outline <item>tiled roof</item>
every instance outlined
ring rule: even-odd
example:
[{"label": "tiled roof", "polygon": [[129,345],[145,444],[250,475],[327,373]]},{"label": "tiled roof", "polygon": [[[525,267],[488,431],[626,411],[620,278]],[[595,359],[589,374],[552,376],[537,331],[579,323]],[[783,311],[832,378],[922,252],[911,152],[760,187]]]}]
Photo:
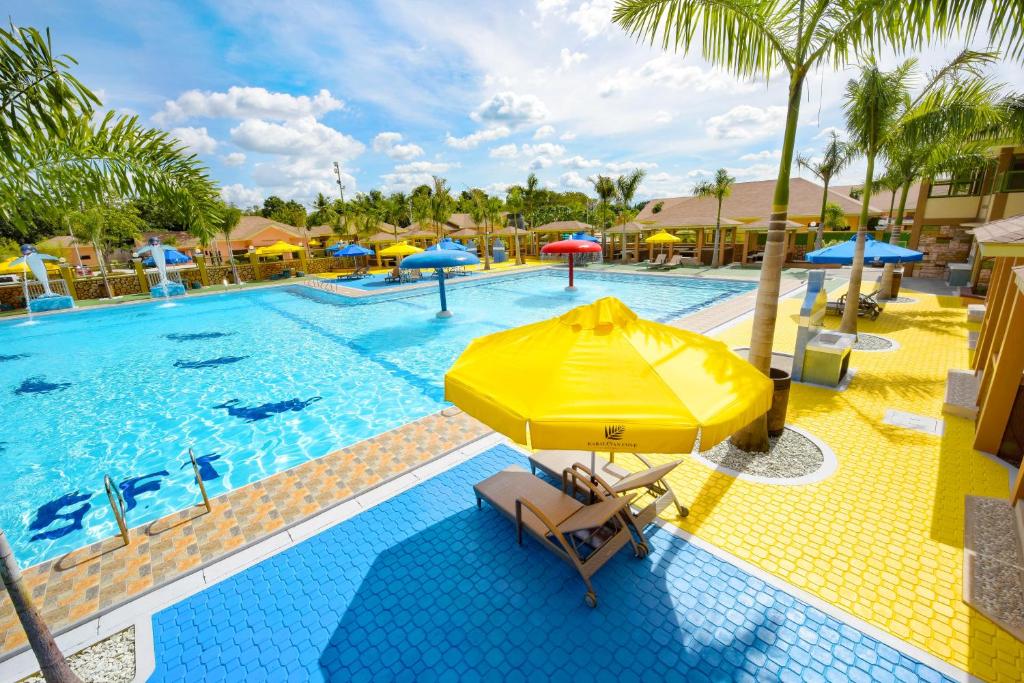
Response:
[{"label": "tiled roof", "polygon": [[990,222],[978,225],[971,231],[979,243],[990,244],[1024,244],[1024,214],[1019,215]]}]

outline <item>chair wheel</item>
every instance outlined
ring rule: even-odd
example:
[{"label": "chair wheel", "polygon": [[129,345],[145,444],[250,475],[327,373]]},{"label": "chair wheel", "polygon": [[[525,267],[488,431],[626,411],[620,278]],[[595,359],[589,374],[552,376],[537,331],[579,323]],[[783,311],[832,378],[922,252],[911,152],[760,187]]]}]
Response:
[{"label": "chair wheel", "polygon": [[597,598],[595,593],[588,591],[585,595],[585,601],[588,607],[592,608],[596,608],[597,604]]},{"label": "chair wheel", "polygon": [[646,558],[649,553],[649,547],[644,543],[642,543],[637,545],[635,549],[635,555],[638,559],[642,559]]}]

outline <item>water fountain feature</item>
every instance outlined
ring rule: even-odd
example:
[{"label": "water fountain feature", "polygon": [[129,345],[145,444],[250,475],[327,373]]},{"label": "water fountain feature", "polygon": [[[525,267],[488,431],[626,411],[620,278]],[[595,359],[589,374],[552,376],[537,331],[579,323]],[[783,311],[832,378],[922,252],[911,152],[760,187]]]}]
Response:
[{"label": "water fountain feature", "polygon": [[[45,261],[59,261],[57,257],[39,253],[35,246],[30,244],[22,244],[21,249],[22,257],[13,261],[12,265],[23,264],[24,271],[23,284],[25,301],[31,323],[35,322],[32,318],[33,313],[74,308],[74,301],[71,296],[55,293],[51,288]],[[30,271],[43,290],[42,294],[34,298],[30,297],[28,272]]]},{"label": "water fountain feature", "polygon": [[164,298],[169,301],[162,306],[171,306],[176,305],[169,302],[170,297],[186,295],[185,288],[181,283],[168,280],[166,265],[165,250],[159,238],[155,237],[150,237],[147,245],[141,248],[136,252],[135,256],[139,256],[148,252],[154,263],[159,273],[159,282],[150,288],[152,298]]}]

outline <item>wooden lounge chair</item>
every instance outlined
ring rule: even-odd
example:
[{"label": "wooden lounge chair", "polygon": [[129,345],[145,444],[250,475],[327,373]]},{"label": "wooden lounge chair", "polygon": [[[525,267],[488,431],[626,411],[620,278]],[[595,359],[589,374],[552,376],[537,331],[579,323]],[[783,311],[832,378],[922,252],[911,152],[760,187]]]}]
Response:
[{"label": "wooden lounge chair", "polygon": [[268,278],[270,280],[276,280],[287,279],[292,277],[292,273],[290,268],[285,268],[279,273],[270,275]]},{"label": "wooden lounge chair", "polygon": [[401,270],[401,282],[406,283],[417,282],[422,280],[422,271],[418,269]]},{"label": "wooden lounge chair", "polygon": [[661,265],[665,262],[667,255],[663,253],[657,255],[653,261],[649,261],[646,265],[646,269],[654,269]]},{"label": "wooden lounge chair", "polygon": [[353,272],[339,276],[337,280],[354,280],[369,276],[369,268],[365,266],[362,266],[355,269]]},{"label": "wooden lounge chair", "polygon": [[385,283],[396,283],[401,282],[402,278],[402,274],[401,269],[397,266],[395,266],[388,275],[385,276]]},{"label": "wooden lounge chair", "polygon": [[[876,297],[880,290],[877,289],[869,294],[859,294],[858,316],[865,317],[875,320],[884,311],[884,306],[877,301]],[[845,310],[847,298],[847,294],[843,293],[836,301],[826,303],[826,313],[841,316]]]},{"label": "wooden lounge chair", "polygon": [[[632,545],[636,557],[643,559],[648,554],[648,546],[642,532],[634,523],[629,507],[632,497],[598,497],[598,502],[588,505],[521,468],[513,465],[476,484],[474,488],[478,507],[484,499],[516,523],[517,543],[522,544],[522,533],[524,529],[546,548],[576,569],[586,586],[585,602],[591,607],[597,607],[597,597],[590,578],[627,543]],[[576,477],[573,486],[590,487],[589,478],[569,470],[566,476]]]},{"label": "wooden lounge chair", "polygon": [[[640,454],[634,454],[644,466],[644,470],[632,473],[600,456],[595,457],[596,470],[593,474],[597,482],[607,495],[635,495],[633,510],[634,518],[640,528],[644,528],[648,525],[669,506],[674,505],[680,517],[687,517],[689,510],[681,504],[666,480],[666,476],[683,461],[678,459],[655,467]],[[540,470],[552,477],[562,480],[566,469],[574,468],[589,476],[591,472],[586,464],[590,462],[590,454],[579,451],[546,450],[533,452],[529,457],[532,472]]]},{"label": "wooden lounge chair", "polygon": [[653,266],[649,269],[656,270],[669,270],[680,266],[682,262],[683,257],[678,255],[674,255],[659,266]]}]

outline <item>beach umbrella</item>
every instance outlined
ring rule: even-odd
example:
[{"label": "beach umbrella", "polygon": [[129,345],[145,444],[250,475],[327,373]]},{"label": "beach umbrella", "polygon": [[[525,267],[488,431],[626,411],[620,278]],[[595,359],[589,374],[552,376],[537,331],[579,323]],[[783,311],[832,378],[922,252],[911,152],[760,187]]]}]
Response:
[{"label": "beach umbrella", "polygon": [[282,255],[286,253],[292,253],[301,252],[302,248],[279,240],[273,244],[268,246],[257,248],[255,253],[260,256]]},{"label": "beach umbrella", "polygon": [[[12,265],[14,261],[23,257],[17,256],[12,256],[0,262],[0,275],[23,275],[27,270],[27,266],[22,263],[16,265]],[[54,261],[43,261],[47,271],[52,273],[59,272],[59,265]]]},{"label": "beach umbrella", "polygon": [[601,241],[594,236],[584,232],[577,232],[572,235],[570,239],[575,240],[580,240],[598,243]]},{"label": "beach umbrella", "polygon": [[426,251],[448,250],[461,251],[467,251],[467,247],[464,246],[453,240],[448,237],[444,237],[437,243],[426,248]]},{"label": "beach umbrella", "polygon": [[406,242],[400,242],[379,251],[380,256],[388,256],[403,257],[422,252],[423,249],[410,245]]},{"label": "beach umbrella", "polygon": [[452,315],[447,308],[444,268],[479,264],[479,259],[476,255],[469,252],[444,249],[433,250],[407,256],[399,266],[403,269],[435,269],[438,278],[441,309],[436,315],[440,318],[446,318]]},{"label": "beach umbrella", "polygon": [[568,261],[569,265],[569,284],[565,289],[568,291],[576,291],[574,284],[574,254],[595,253],[602,251],[600,245],[593,242],[582,240],[562,240],[547,244],[540,250],[544,254],[565,254],[569,255]]},{"label": "beach umbrella", "polygon": [[357,244],[349,244],[335,252],[335,256],[340,257],[353,257],[373,255],[374,252]]},{"label": "beach umbrella", "polygon": [[[187,255],[175,249],[167,247],[164,247],[164,255],[165,263],[169,265],[178,265],[192,261]],[[147,267],[155,267],[155,262],[152,257],[148,257],[141,262]]]},{"label": "beach umbrella", "polygon": [[681,238],[671,234],[664,230],[662,230],[644,239],[644,242],[651,245],[658,244],[668,244],[668,255],[671,256],[673,245],[682,241]]},{"label": "beach umbrella", "polygon": [[699,435],[701,450],[708,450],[771,409],[774,383],[721,342],[690,331],[640,318],[616,298],[609,297],[573,309],[559,317],[475,338],[445,375],[445,398],[491,428],[530,448],[643,453],[690,453]]},{"label": "beach umbrella", "polygon": [[[922,261],[924,253],[883,242],[877,241],[868,234],[865,241],[864,258],[864,263],[897,263]],[[856,244],[856,234],[847,241],[807,253],[804,258],[809,262],[814,263],[852,265]]]}]

